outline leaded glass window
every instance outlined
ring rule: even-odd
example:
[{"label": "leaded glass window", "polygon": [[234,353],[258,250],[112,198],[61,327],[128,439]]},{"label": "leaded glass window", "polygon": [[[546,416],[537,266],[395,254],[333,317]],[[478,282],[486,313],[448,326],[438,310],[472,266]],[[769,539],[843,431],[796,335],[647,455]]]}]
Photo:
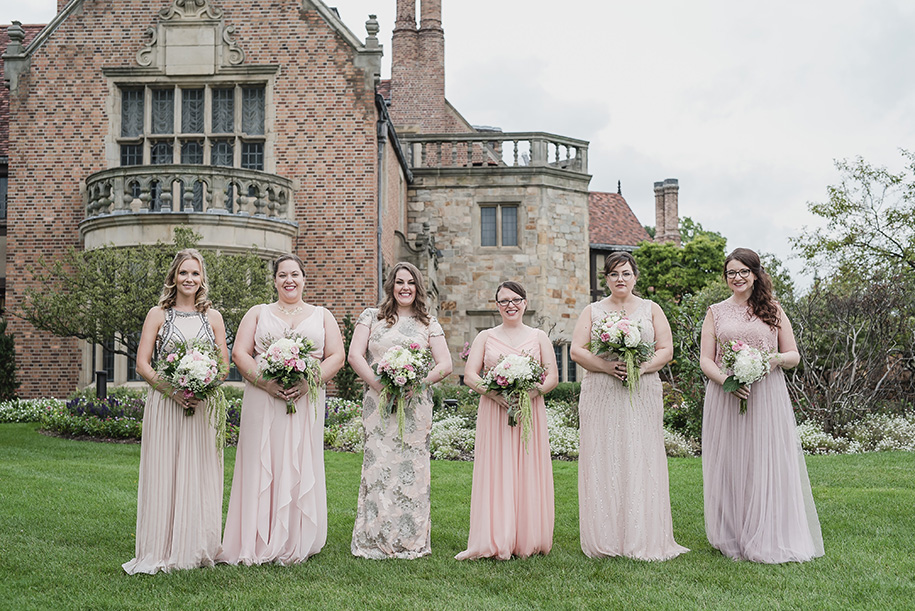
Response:
[{"label": "leaded glass window", "polygon": [[265,132],[264,128],[265,122],[265,89],[262,87],[242,87],[242,132],[249,135],[263,135]]},{"label": "leaded glass window", "polygon": [[204,164],[204,150],[203,141],[191,140],[193,141],[183,141],[181,147],[181,164]]},{"label": "leaded glass window", "polygon": [[182,128],[182,133],[204,133],[204,114],[205,110],[204,106],[205,102],[204,89],[182,89],[182,114],[181,118]]},{"label": "leaded glass window", "polygon": [[502,246],[518,246],[517,218],[518,210],[517,206],[501,206],[502,221],[501,226],[501,242]]},{"label": "leaded glass window", "polygon": [[241,163],[242,168],[262,171],[264,168],[264,146],[262,142],[243,142],[241,152],[242,156]]},{"label": "leaded glass window", "polygon": [[151,131],[155,134],[169,134],[174,133],[174,89],[152,89],[152,98]]},{"label": "leaded glass window", "polygon": [[134,138],[142,136],[143,132],[144,110],[144,89],[122,89],[121,112],[121,136],[127,138]]},{"label": "leaded glass window", "polygon": [[8,176],[0,176],[0,219],[7,219],[7,208],[8,186]]},{"label": "leaded glass window", "polygon": [[487,247],[519,247],[519,235],[518,228],[519,222],[518,213],[518,206],[514,204],[497,204],[480,206],[480,246]]},{"label": "leaded glass window", "polygon": [[121,144],[121,166],[142,165],[143,161],[143,148],[141,144]]},{"label": "leaded glass window", "polygon": [[218,166],[226,166],[230,167],[234,166],[234,148],[232,142],[228,140],[217,140],[212,142],[211,153],[211,165]]},{"label": "leaded glass window", "polygon": [[218,88],[212,90],[212,129],[213,133],[232,133],[234,130],[234,88]]},{"label": "leaded glass window", "polygon": [[497,207],[493,206],[481,208],[481,246],[496,246],[497,242]]},{"label": "leaded glass window", "polygon": [[154,141],[151,146],[151,155],[150,157],[152,165],[170,164],[174,162],[173,145],[171,141],[163,140],[158,141]]}]

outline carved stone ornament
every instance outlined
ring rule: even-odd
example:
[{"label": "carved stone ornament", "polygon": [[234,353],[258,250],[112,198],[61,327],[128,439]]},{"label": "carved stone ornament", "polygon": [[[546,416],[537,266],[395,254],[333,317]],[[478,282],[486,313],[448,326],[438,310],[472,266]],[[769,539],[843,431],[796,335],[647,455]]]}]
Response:
[{"label": "carved stone ornament", "polygon": [[173,0],[172,6],[161,10],[159,14],[164,20],[179,19],[218,19],[224,14],[222,10],[209,4],[208,0]]}]

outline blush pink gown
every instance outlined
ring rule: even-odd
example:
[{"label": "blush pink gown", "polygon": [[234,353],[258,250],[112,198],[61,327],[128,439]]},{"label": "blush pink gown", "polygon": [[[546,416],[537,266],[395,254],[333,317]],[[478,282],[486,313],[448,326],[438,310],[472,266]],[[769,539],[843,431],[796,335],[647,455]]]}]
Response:
[{"label": "blush pink gown", "polygon": [[[824,554],[822,537],[783,370],[775,367],[766,377],[752,385],[746,414],[740,414],[738,399],[713,382],[707,384],[703,418],[702,456],[706,531],[709,542],[729,558],[765,563],[778,563],[809,560]],[[773,352],[777,350],[777,331],[749,313],[746,307],[725,300],[710,307],[718,340],[723,343],[740,339],[755,347]],[[715,360],[721,365],[721,349],[719,345]]]},{"label": "blush pink gown", "polygon": [[[551,549],[554,525],[554,491],[551,459],[543,397],[532,398],[533,408],[532,431],[526,448],[522,441],[521,426],[509,427],[507,411],[492,400],[481,396],[477,420],[468,548],[455,557],[459,560],[490,557],[508,559],[513,556],[522,558],[537,554],[548,554]],[[536,333],[532,333],[530,338],[515,349],[489,334],[485,342],[484,367],[493,367],[501,355],[526,353],[538,359],[542,359]]]},{"label": "blush pink gown", "polygon": [[[324,389],[319,389],[317,411],[305,393],[296,403],[296,412],[288,415],[285,402],[246,382],[235,467],[220,563],[252,565],[273,562],[283,565],[298,563],[319,552],[327,540],[327,507],[323,449]],[[255,334],[256,361],[273,339],[280,338],[288,331],[310,338],[316,345],[312,357],[323,359],[324,335],[324,309],[319,307],[293,330],[265,306],[261,307]]]},{"label": "blush pink gown", "polygon": [[[673,533],[669,491],[668,465],[664,442],[662,386],[657,372],[641,376],[639,388],[630,400],[629,389],[618,379],[607,374],[588,371],[583,379],[579,404],[580,424],[579,490],[580,536],[582,551],[591,558],[621,556],[642,560],[667,560],[690,550],[676,543]],[[640,323],[643,341],[654,341],[651,302],[643,299],[630,317]],[[598,301],[591,306],[592,324],[603,319],[607,314]]]}]

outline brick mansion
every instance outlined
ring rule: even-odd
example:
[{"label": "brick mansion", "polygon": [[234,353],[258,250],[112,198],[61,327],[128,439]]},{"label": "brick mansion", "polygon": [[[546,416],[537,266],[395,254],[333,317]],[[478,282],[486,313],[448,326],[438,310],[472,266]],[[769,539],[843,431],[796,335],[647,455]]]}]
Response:
[{"label": "brick mansion", "polygon": [[[306,264],[305,300],[326,306],[340,319],[377,303],[385,271],[400,259],[413,262],[423,273],[460,374],[459,350],[480,331],[499,322],[492,292],[501,280],[521,280],[529,294],[528,323],[548,331],[565,381],[578,377],[567,348],[578,313],[602,293],[597,274],[608,252],[632,250],[649,236],[620,193],[589,192],[588,141],[534,130],[514,133],[473,126],[445,97],[445,43],[440,0],[399,0],[390,47],[391,79],[381,80],[382,45],[377,20],[369,15],[361,38],[322,0],[118,0],[59,0],[57,16],[47,25],[0,25],[4,81],[0,96],[0,295],[20,355],[41,344],[50,356],[39,363],[18,361],[22,397],[63,396],[92,382],[94,369],[107,369],[114,384],[140,380],[126,359],[97,346],[40,332],[15,315],[40,258],[56,259],[69,249],[170,241],[175,227],[187,225],[203,236],[199,247],[232,253],[255,246],[264,257],[295,251]],[[654,184],[656,240],[679,242],[676,179]]]}]

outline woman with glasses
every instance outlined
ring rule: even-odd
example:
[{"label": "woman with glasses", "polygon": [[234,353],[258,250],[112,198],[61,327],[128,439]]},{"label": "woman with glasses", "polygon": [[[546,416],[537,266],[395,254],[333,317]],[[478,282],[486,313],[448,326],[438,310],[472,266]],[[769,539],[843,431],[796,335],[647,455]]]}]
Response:
[{"label": "woman with glasses", "polygon": [[[580,540],[583,553],[594,558],[620,556],[643,560],[667,560],[689,550],[674,541],[669,494],[668,467],[664,441],[662,386],[657,372],[673,357],[672,336],[668,321],[658,305],[633,294],[638,275],[637,263],[628,252],[616,252],[606,258],[604,270],[609,296],[586,307],[580,316],[573,333],[571,357],[586,370],[579,402],[580,430],[579,485]],[[638,380],[628,379],[626,363],[617,355],[595,354],[590,350],[594,326],[615,315],[624,316],[638,325],[641,341],[653,344],[653,356],[639,365]]]},{"label": "woman with glasses", "polygon": [[[702,327],[700,363],[703,373],[708,377],[703,416],[702,454],[706,532],[709,542],[729,558],[766,563],[800,562],[824,555],[822,537],[783,370],[795,367],[800,359],[791,324],[772,294],[771,281],[755,251],[739,247],[726,258],[724,276],[733,296],[710,307]],[[770,371],[762,380],[727,393],[723,387],[728,375],[722,368],[722,354],[737,339],[768,354]],[[747,400],[745,414],[741,411],[740,400]]]},{"label": "woman with glasses", "polygon": [[[553,478],[543,395],[558,384],[558,372],[552,345],[546,334],[522,323],[527,304],[525,288],[515,282],[503,282],[497,289],[495,297],[502,323],[477,335],[472,344],[465,368],[465,383],[481,392],[477,420],[468,548],[455,557],[460,560],[492,557],[505,560],[514,556],[522,558],[537,554],[548,554],[551,548],[554,523]],[[481,372],[494,366],[503,355],[530,355],[542,364],[546,371],[543,381],[531,392],[532,415],[529,439],[523,440],[523,425],[509,425],[509,403],[502,394],[483,388]]]}]

